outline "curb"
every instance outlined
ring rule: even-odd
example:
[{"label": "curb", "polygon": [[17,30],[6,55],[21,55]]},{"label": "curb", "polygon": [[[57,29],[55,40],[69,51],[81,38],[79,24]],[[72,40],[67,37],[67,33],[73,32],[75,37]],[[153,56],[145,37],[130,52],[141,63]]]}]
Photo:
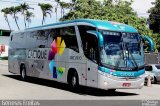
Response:
[{"label": "curb", "polygon": [[1,64],[0,62],[0,65],[7,66],[9,65],[7,64]]},{"label": "curb", "polygon": [[0,60],[0,65],[8,66],[8,60]]}]

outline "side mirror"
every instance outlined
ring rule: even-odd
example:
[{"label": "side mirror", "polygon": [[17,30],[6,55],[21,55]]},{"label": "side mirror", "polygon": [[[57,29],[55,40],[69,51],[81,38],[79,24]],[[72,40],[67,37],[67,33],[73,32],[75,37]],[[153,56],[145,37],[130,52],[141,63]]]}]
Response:
[{"label": "side mirror", "polygon": [[148,36],[144,35],[143,37],[142,35],[143,40],[145,40],[149,42],[150,50],[150,52],[154,52],[154,41]]}]

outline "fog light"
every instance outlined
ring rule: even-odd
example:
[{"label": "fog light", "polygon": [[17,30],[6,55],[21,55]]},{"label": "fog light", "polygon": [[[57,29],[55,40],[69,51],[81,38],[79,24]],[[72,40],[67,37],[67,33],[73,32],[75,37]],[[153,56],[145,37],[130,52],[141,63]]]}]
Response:
[{"label": "fog light", "polygon": [[104,80],[104,85],[107,86],[109,84],[105,81]]}]

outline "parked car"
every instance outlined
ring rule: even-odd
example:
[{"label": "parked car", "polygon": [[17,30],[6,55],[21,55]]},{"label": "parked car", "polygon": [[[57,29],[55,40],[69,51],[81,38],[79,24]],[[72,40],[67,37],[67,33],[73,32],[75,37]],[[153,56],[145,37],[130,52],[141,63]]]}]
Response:
[{"label": "parked car", "polygon": [[145,66],[145,83],[148,79],[148,75],[152,76],[151,77],[151,81],[152,83],[156,83],[160,81],[160,64],[149,64]]},{"label": "parked car", "polygon": [[147,83],[149,75],[150,77],[151,83],[155,83],[154,78],[154,73],[153,73],[150,71],[145,71],[145,83]]}]

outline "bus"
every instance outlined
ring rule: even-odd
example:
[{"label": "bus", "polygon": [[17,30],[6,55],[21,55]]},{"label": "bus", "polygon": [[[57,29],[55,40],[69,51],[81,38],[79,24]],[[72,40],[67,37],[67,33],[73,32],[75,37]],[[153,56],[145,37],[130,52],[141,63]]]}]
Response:
[{"label": "bus", "polygon": [[10,36],[9,51],[9,58],[8,62],[9,72],[20,75],[21,79],[25,80],[28,76],[57,81],[62,83],[66,83],[70,85],[70,87],[74,89],[78,87],[79,85],[108,90],[125,89],[139,89],[143,87],[144,83],[144,55],[142,38],[136,29],[131,26],[121,23],[101,20],[87,19],[79,19],[67,21],[30,28],[20,31],[12,32]]}]

